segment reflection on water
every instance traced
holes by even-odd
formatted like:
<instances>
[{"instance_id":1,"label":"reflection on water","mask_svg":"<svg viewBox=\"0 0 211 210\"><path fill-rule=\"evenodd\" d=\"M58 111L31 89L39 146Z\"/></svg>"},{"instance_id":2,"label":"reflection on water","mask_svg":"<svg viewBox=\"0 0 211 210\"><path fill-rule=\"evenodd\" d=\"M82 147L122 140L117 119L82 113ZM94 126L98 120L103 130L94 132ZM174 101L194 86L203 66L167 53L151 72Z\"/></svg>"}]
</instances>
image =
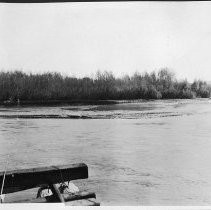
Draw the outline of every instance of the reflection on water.
<instances>
[{"instance_id":1,"label":"reflection on water","mask_svg":"<svg viewBox=\"0 0 211 210\"><path fill-rule=\"evenodd\" d=\"M103 205L211 205L211 166L210 162L211 156L211 108L209 100L185 101L181 100L179 101L149 102L149 110L141 109L134 110L134 108L125 110L115 109L111 110L111 106L107 111L101 109L93 111L91 106L88 111L83 111L91 115L95 112L100 115L112 114L119 114L123 113L129 116L135 113L137 117L133 119L122 118L114 119L80 119L76 120L70 119L0 119L0 139L1 143L0 152L0 164L1 170L4 170L7 156L9 153L9 169L27 168L47 165L66 164L80 162L85 162L89 167L89 180L76 181L79 185L83 185L83 188L96 192L99 199ZM140 117L143 112L161 113L161 111L179 113L179 116L170 117L172 116L159 117L158 113L156 117ZM23 108L32 113L49 112L52 110L57 113L64 109L64 107L50 108L36 108ZM140 106L147 107L146 103ZM76 111L71 110L71 112L78 112L78 108ZM131 104L133 107L138 105Z\"/></svg>"}]
</instances>

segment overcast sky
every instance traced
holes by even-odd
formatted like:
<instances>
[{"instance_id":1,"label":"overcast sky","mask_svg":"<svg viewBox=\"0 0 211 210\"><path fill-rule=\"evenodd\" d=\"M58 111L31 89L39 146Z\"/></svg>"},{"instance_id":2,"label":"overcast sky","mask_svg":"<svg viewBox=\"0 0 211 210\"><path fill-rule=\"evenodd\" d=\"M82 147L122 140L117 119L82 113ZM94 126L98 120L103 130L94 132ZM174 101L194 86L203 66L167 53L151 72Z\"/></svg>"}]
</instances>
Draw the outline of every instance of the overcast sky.
<instances>
[{"instance_id":1,"label":"overcast sky","mask_svg":"<svg viewBox=\"0 0 211 210\"><path fill-rule=\"evenodd\" d=\"M164 67L168 67L175 72L178 78L186 78L190 81L195 78L199 78L211 81L211 2L113 2L107 3L99 2L97 3L62 3L40 4L8 4L0 3L0 69L8 70L17 69L21 69L26 72L38 72L55 71L62 72L69 75L82 76L88 76L99 70L104 70L113 71L115 75L121 76L125 73L131 74L136 71L152 71Z\"/></svg>"}]
</instances>

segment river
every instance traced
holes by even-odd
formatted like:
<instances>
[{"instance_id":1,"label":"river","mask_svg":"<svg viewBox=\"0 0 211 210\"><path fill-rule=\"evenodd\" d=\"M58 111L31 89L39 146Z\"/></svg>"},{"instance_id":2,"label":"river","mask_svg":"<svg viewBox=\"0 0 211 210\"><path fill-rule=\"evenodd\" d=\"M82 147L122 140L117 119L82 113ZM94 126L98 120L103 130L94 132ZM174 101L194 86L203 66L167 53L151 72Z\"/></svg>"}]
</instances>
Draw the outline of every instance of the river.
<instances>
[{"instance_id":1,"label":"river","mask_svg":"<svg viewBox=\"0 0 211 210\"><path fill-rule=\"evenodd\" d=\"M198 99L196 100L164 100L110 105L88 106L30 107L0 107L0 170L4 171L6 162L8 161L8 170L33 167L84 162L89 166L89 180L74 181L81 188L96 192L97 198L104 205L211 205L211 99ZM16 117L12 118L6 116L15 115L36 115L57 114L64 116L68 114L89 116L89 119L32 119L28 118L24 119Z\"/></svg>"}]
</instances>

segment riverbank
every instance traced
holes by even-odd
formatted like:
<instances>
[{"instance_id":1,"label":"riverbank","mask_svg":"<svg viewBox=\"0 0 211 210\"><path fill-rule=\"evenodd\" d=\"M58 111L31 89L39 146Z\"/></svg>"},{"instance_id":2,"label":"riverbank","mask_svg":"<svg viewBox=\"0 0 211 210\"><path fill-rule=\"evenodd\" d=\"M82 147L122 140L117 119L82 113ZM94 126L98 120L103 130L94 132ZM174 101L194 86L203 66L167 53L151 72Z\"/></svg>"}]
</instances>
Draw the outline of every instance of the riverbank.
<instances>
[{"instance_id":1,"label":"riverbank","mask_svg":"<svg viewBox=\"0 0 211 210\"><path fill-rule=\"evenodd\" d=\"M136 119L164 117L171 117L187 115L192 115L191 110L187 110L186 113L181 112L185 107L191 104L205 104L210 103L211 99L173 99L169 100L134 100L116 101L108 102L111 104L105 104L106 102L104 100L103 104L94 105L72 104L45 106L40 105L26 106L22 105L4 106L0 106L0 118L5 119L69 119Z\"/></svg>"},{"instance_id":2,"label":"riverbank","mask_svg":"<svg viewBox=\"0 0 211 210\"><path fill-rule=\"evenodd\" d=\"M167 99L127 99L129 100L29 100L11 101L13 102L5 101L0 101L0 106L6 107L27 106L69 106L77 106L96 105L111 105L129 103L139 103L157 101L167 101ZM204 98L184 99L176 98L174 99L168 99L169 100L208 100L211 98Z\"/></svg>"},{"instance_id":3,"label":"riverbank","mask_svg":"<svg viewBox=\"0 0 211 210\"><path fill-rule=\"evenodd\" d=\"M20 100L19 102L17 101L0 101L0 105L5 106L40 106L38 105L45 106L50 106L73 105L104 105L115 104L120 103L116 100Z\"/></svg>"}]
</instances>

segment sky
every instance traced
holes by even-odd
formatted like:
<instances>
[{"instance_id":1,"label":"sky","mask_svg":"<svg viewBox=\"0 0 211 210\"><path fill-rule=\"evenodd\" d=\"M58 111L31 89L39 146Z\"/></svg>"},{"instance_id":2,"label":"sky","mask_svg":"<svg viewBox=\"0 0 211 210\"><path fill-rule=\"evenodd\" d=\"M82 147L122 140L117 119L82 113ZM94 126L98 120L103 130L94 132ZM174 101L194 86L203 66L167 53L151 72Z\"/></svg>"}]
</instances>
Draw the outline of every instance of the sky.
<instances>
[{"instance_id":1,"label":"sky","mask_svg":"<svg viewBox=\"0 0 211 210\"><path fill-rule=\"evenodd\" d=\"M211 81L211 2L99 2L92 2L74 3L71 2L67 3L23 4L12 4L0 3L0 70L9 71L18 69L27 72L40 73L50 71L56 71L68 75L81 77L94 75L98 70L105 71L103 70L111 71L117 76L121 76L125 74L131 75L135 72L146 72L156 71L163 67L167 67L176 74L177 78L182 79L187 78L190 82L196 78Z\"/></svg>"}]
</instances>

